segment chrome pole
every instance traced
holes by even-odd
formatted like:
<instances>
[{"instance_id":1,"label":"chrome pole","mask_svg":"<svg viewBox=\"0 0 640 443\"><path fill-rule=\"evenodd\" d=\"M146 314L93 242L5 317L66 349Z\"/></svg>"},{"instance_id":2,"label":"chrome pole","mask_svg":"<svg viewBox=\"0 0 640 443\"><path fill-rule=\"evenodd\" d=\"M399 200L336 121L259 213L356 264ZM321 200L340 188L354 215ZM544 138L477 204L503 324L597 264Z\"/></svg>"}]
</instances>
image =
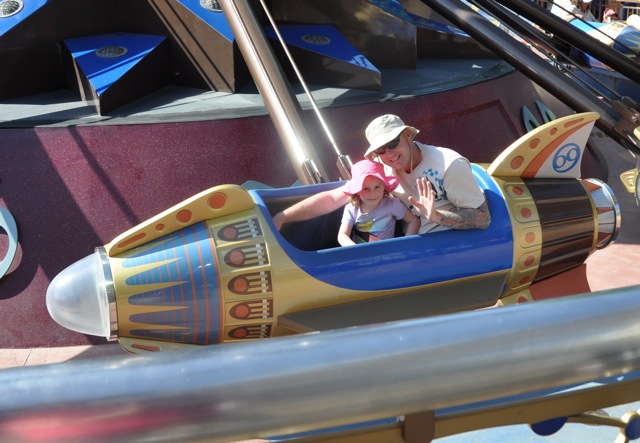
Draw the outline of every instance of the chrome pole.
<instances>
[{"instance_id":1,"label":"chrome pole","mask_svg":"<svg viewBox=\"0 0 640 443\"><path fill-rule=\"evenodd\" d=\"M264 0L260 0L263 10L281 45L286 56L306 94L311 105L319 121L337 156L337 166L342 178L348 181L351 177L350 170L352 166L349 156L341 153L337 143L326 122L317 104L302 75L279 30L277 25L270 12Z\"/></svg>"},{"instance_id":2,"label":"chrome pole","mask_svg":"<svg viewBox=\"0 0 640 443\"><path fill-rule=\"evenodd\" d=\"M220 0L221 6L258 89L263 99L299 179L304 185L329 181L328 175L318 154L318 150L310 136L310 131L300 106L276 58L270 45L247 0Z\"/></svg>"}]
</instances>

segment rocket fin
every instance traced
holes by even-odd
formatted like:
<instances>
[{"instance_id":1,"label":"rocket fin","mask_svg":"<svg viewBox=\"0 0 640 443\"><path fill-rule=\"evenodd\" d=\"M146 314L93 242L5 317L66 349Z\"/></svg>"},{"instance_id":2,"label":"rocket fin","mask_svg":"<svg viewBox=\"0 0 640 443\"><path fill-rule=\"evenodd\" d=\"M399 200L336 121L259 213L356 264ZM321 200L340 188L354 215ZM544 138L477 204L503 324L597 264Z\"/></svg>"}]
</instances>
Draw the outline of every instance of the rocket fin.
<instances>
[{"instance_id":1,"label":"rocket fin","mask_svg":"<svg viewBox=\"0 0 640 443\"><path fill-rule=\"evenodd\" d=\"M224 216L253 208L255 202L249 193L241 187L236 185L222 185L211 188L196 195L149 219L120 235L105 246L107 254L111 257L199 222Z\"/></svg>"},{"instance_id":2,"label":"rocket fin","mask_svg":"<svg viewBox=\"0 0 640 443\"><path fill-rule=\"evenodd\" d=\"M639 171L637 167L636 168L624 172L620 174L620 178L627 192L632 193L636 193L636 183L638 179Z\"/></svg>"},{"instance_id":3,"label":"rocket fin","mask_svg":"<svg viewBox=\"0 0 640 443\"><path fill-rule=\"evenodd\" d=\"M487 171L491 176L532 178L580 178L580 167L587 141L595 122L599 118L599 114L594 112L587 112L559 118L536 128L522 136L500 154L489 167Z\"/></svg>"}]
</instances>

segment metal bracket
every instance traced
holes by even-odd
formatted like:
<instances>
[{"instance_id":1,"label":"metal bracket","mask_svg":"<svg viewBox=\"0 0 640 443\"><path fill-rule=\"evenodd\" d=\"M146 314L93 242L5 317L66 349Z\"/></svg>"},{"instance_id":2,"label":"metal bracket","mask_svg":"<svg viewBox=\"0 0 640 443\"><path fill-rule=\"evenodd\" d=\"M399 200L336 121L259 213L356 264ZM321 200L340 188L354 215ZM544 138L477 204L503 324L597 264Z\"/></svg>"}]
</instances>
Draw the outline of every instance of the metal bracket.
<instances>
[{"instance_id":1,"label":"metal bracket","mask_svg":"<svg viewBox=\"0 0 640 443\"><path fill-rule=\"evenodd\" d=\"M342 154L338 156L337 162L337 166L340 172L341 176L344 180L350 180L351 178L350 170L353 165L351 160L349 156Z\"/></svg>"},{"instance_id":2,"label":"metal bracket","mask_svg":"<svg viewBox=\"0 0 640 443\"><path fill-rule=\"evenodd\" d=\"M307 159L302 163L301 168L305 177L307 181L306 184L316 184L323 183L325 180L316 165L313 159Z\"/></svg>"},{"instance_id":3,"label":"metal bracket","mask_svg":"<svg viewBox=\"0 0 640 443\"><path fill-rule=\"evenodd\" d=\"M402 429L402 433L405 443L428 443L432 442L435 436L435 411L425 411L423 412L409 414L404 417Z\"/></svg>"}]
</instances>

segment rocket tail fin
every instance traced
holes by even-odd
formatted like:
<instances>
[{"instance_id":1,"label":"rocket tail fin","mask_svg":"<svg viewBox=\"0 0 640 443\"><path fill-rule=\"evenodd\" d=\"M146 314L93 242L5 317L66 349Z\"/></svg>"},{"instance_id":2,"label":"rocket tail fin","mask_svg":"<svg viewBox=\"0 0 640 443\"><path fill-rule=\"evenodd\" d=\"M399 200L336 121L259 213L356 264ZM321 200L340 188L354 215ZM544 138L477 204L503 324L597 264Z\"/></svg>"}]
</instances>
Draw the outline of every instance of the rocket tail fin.
<instances>
[{"instance_id":1,"label":"rocket tail fin","mask_svg":"<svg viewBox=\"0 0 640 443\"><path fill-rule=\"evenodd\" d=\"M587 112L563 117L542 125L522 136L506 149L494 161L487 170L490 175L494 176L532 178L580 178L580 167L587 141L595 122L599 118L599 114L594 112Z\"/></svg>"}]
</instances>

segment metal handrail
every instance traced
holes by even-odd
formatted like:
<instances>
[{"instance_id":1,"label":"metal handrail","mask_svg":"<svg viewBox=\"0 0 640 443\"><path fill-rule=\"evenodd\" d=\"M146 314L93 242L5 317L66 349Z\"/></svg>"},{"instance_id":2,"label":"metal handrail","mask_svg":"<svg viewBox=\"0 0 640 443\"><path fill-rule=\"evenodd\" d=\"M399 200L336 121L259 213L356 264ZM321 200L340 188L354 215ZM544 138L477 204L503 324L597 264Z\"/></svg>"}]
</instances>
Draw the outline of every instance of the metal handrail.
<instances>
[{"instance_id":1,"label":"metal handrail","mask_svg":"<svg viewBox=\"0 0 640 443\"><path fill-rule=\"evenodd\" d=\"M281 435L456 406L590 381L640 370L640 286L520 305L429 318L180 351L11 369L0 371L0 441L28 441L36 432L42 442L71 441L70 436L79 436L82 441L148 441L151 437L166 441L191 441L207 438L218 443L260 436Z\"/></svg>"}]
</instances>

